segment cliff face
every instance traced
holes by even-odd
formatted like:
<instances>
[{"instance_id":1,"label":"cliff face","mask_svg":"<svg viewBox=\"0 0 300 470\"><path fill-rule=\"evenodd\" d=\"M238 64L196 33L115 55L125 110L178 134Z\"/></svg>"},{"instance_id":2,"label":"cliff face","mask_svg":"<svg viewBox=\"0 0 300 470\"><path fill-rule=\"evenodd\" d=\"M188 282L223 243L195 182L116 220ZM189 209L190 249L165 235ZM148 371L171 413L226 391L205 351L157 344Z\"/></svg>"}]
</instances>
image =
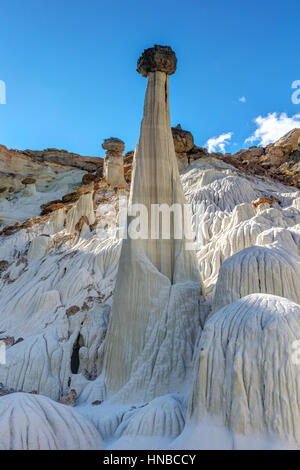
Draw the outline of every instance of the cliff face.
<instances>
[{"instance_id":1,"label":"cliff face","mask_svg":"<svg viewBox=\"0 0 300 470\"><path fill-rule=\"evenodd\" d=\"M22 151L13 149L8 149L4 146L0 145L1 168L4 163L6 170L16 174L23 168L25 172L27 165L30 170L38 167L37 163L52 164L57 164L59 169L62 166L76 168L86 171L91 172L95 171L103 166L103 159L96 157L87 157L72 153L65 150L61 150L50 148L41 151L27 150Z\"/></svg>"},{"instance_id":2,"label":"cliff face","mask_svg":"<svg viewBox=\"0 0 300 470\"><path fill-rule=\"evenodd\" d=\"M228 162L249 173L272 178L282 182L287 185L296 187L300 190L300 147L299 143L300 135L300 129L294 129L272 144L265 147L251 147L245 150L241 150L232 156L228 155Z\"/></svg>"},{"instance_id":3,"label":"cliff face","mask_svg":"<svg viewBox=\"0 0 300 470\"><path fill-rule=\"evenodd\" d=\"M13 231L12 225L16 228L30 219L44 213L45 205L49 208L47 213L51 212L51 204L62 204L64 195L72 193L85 184L97 179L101 175L103 160L99 158L83 157L60 150L50 149L42 151L24 151L8 150L5 146L0 146L0 227L10 226Z\"/></svg>"}]
</instances>

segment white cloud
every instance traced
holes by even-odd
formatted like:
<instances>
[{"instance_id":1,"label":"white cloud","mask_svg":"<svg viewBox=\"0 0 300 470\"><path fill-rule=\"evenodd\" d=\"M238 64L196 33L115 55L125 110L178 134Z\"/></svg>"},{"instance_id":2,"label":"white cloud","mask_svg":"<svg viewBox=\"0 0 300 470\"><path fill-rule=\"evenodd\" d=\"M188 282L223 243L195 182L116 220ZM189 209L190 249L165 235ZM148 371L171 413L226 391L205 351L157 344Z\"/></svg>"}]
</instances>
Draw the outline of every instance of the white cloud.
<instances>
[{"instance_id":1,"label":"white cloud","mask_svg":"<svg viewBox=\"0 0 300 470\"><path fill-rule=\"evenodd\" d=\"M266 117L258 116L254 121L257 127L257 128L253 135L249 137L245 140L245 143L252 143L257 142L260 146L265 146L279 139L284 135L290 131L295 128L300 128L300 114L296 114L290 117L285 113L280 114L275 112L273 113L269 113Z\"/></svg>"},{"instance_id":2,"label":"white cloud","mask_svg":"<svg viewBox=\"0 0 300 470\"><path fill-rule=\"evenodd\" d=\"M244 96L240 98L239 97L239 102L244 103L248 102L247 101L247 100L245 96Z\"/></svg>"},{"instance_id":3,"label":"white cloud","mask_svg":"<svg viewBox=\"0 0 300 470\"><path fill-rule=\"evenodd\" d=\"M232 132L228 132L230 133L223 134L217 137L212 138L208 139L205 145L208 149L209 152L214 152L218 150L222 151L220 152L225 152L225 146L229 144L229 140L230 141L233 134Z\"/></svg>"}]
</instances>

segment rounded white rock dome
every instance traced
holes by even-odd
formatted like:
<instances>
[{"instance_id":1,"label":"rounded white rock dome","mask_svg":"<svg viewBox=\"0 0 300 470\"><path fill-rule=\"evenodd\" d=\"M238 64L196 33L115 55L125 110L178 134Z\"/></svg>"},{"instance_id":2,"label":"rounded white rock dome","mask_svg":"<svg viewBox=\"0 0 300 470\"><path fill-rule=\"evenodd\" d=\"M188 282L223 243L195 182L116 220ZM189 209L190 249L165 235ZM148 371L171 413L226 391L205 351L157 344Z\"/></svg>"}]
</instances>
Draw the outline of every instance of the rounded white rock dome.
<instances>
[{"instance_id":1,"label":"rounded white rock dome","mask_svg":"<svg viewBox=\"0 0 300 470\"><path fill-rule=\"evenodd\" d=\"M272 294L286 298L300 304L300 292L299 288L300 268L300 258L292 254L283 246L271 246L254 246L246 248L225 260L219 271L215 292L212 311L215 312L227 305L249 294L260 293Z\"/></svg>"},{"instance_id":2,"label":"rounded white rock dome","mask_svg":"<svg viewBox=\"0 0 300 470\"><path fill-rule=\"evenodd\" d=\"M40 395L21 393L13 393L0 398L0 450L97 450L103 448L103 442L98 432L92 423L81 415L74 409L65 405L60 404L44 396Z\"/></svg>"},{"instance_id":3,"label":"rounded white rock dome","mask_svg":"<svg viewBox=\"0 0 300 470\"><path fill-rule=\"evenodd\" d=\"M221 309L206 322L199 344L195 367L193 390L189 405L188 417L199 421L208 416L219 418L231 432L243 435L261 435L276 436L300 445L300 384L299 380L300 366L300 305L283 298L266 294L251 294Z\"/></svg>"}]
</instances>

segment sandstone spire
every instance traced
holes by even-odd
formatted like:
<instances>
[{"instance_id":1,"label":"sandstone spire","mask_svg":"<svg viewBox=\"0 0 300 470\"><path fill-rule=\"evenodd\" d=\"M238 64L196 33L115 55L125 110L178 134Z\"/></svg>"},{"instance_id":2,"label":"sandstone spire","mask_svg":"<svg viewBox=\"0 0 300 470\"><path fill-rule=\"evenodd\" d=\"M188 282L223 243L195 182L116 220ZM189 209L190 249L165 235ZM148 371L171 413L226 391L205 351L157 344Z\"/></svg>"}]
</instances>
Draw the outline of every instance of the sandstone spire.
<instances>
[{"instance_id":1,"label":"sandstone spire","mask_svg":"<svg viewBox=\"0 0 300 470\"><path fill-rule=\"evenodd\" d=\"M198 325L198 303L200 288L194 252L186 250L186 240L183 235L180 239L176 238L175 216L171 214L170 229L170 237L165 240L161 226L157 227L155 240L150 235L152 205L165 205L169 208L176 204L183 220L185 199L179 175L170 123L169 100L169 75L175 72L177 60L175 54L169 46L156 46L143 52L137 64L137 71L148 79L139 141L135 150L130 198L130 206L140 204L147 209L149 226L148 236L144 239L133 239L129 236L123 242L110 323L105 343L105 374L107 390L109 395L122 389L119 395L123 400L142 399L171 391L174 384L183 383L186 378L190 365L195 337ZM133 220L133 216L128 216L128 224Z\"/></svg>"},{"instance_id":2,"label":"sandstone spire","mask_svg":"<svg viewBox=\"0 0 300 470\"><path fill-rule=\"evenodd\" d=\"M108 184L114 187L126 184L124 176L124 160L122 154L125 148L125 145L123 141L117 138L112 137L104 140L102 144L102 148L106 150L104 161L103 175L105 179Z\"/></svg>"}]
</instances>

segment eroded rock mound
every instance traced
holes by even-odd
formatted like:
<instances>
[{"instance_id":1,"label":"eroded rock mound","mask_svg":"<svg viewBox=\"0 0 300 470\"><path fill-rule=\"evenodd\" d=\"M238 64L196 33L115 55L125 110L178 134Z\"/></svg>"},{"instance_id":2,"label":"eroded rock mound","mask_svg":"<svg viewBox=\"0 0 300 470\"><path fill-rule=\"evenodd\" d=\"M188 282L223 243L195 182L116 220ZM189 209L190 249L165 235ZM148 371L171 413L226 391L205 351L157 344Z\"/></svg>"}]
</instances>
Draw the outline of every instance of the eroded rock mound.
<instances>
[{"instance_id":1,"label":"eroded rock mound","mask_svg":"<svg viewBox=\"0 0 300 470\"><path fill-rule=\"evenodd\" d=\"M266 294L254 294L243 298L221 309L207 321L199 343L193 390L189 405L189 417L199 421L208 415L218 417L232 432L244 435L275 435L300 444L299 367L296 346L300 336L300 306L286 299Z\"/></svg>"},{"instance_id":2,"label":"eroded rock mound","mask_svg":"<svg viewBox=\"0 0 300 470\"><path fill-rule=\"evenodd\" d=\"M117 436L132 436L136 437L143 436L177 437L182 431L185 423L185 410L182 404L182 397L174 395L168 395L166 396L158 397L149 403L137 409L135 408L127 412L124 417L121 424L118 427L115 434Z\"/></svg>"},{"instance_id":3,"label":"eroded rock mound","mask_svg":"<svg viewBox=\"0 0 300 470\"><path fill-rule=\"evenodd\" d=\"M266 246L262 247L254 246L245 249L227 259L222 265L219 272L214 299L213 311L216 311L225 306L249 294L256 293L266 293L284 297L300 304L299 280L300 278L300 258L290 254L285 247L271 246Z\"/></svg>"},{"instance_id":4,"label":"eroded rock mound","mask_svg":"<svg viewBox=\"0 0 300 470\"><path fill-rule=\"evenodd\" d=\"M14 393L0 398L0 446L1 450L97 450L103 448L103 443L101 437L92 423L74 410L73 408L57 403L44 396L34 394Z\"/></svg>"}]
</instances>

